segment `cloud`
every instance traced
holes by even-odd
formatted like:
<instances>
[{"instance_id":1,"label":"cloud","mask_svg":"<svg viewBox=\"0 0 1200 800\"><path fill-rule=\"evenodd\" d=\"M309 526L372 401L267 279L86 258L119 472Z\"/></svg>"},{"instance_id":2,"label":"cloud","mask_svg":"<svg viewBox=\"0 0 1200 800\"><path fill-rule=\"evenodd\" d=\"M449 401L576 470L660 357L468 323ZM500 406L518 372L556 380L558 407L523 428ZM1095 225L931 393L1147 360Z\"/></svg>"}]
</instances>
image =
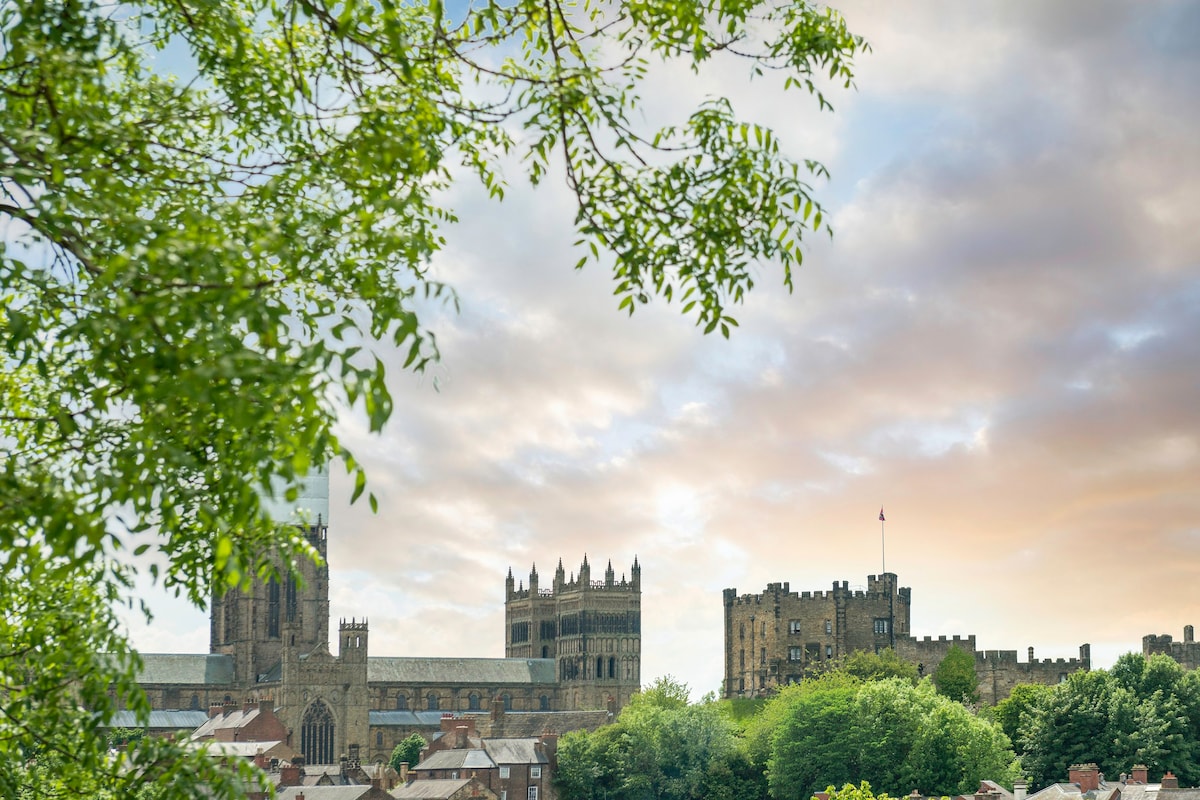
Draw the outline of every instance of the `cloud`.
<instances>
[{"instance_id":1,"label":"cloud","mask_svg":"<svg viewBox=\"0 0 1200 800\"><path fill-rule=\"evenodd\" d=\"M1135 650L1145 632L1179 632L1196 600L1191 578L1200 557L1200 378L1200 96L1200 62L1192 45L1200 16L1193 4L891 4L853 1L844 13L875 49L859 60L858 91L833 97L838 113L818 116L735 74L655 74L645 95L666 118L709 90L733 93L740 111L773 124L799 153L827 159L835 180L825 188L836 238L811 240L792 295L767 264L731 341L703 336L673 306L653 305L624 317L602 266L573 271L570 196L553 182L530 191L514 183L502 205L465 186L449 196L461 220L432 270L459 290L462 313L430 310L444 360L423 377L403 372L401 354L387 354L396 415L381 437L347 417L342 437L368 468L382 508L335 507L330 544L334 616L370 615L375 654L502 656L504 576L590 561L626 572L636 555L643 565L644 680L671 672L703 693L721 679L721 588L757 593L770 581L823 590L838 579L861 585L882 566L878 505L888 508L886 562L913 591L913 629L920 634L977 634L979 646L1072 657L1084 640ZM1151 582L1153 592L1111 590ZM339 476L334 498L350 495Z\"/></svg>"}]
</instances>

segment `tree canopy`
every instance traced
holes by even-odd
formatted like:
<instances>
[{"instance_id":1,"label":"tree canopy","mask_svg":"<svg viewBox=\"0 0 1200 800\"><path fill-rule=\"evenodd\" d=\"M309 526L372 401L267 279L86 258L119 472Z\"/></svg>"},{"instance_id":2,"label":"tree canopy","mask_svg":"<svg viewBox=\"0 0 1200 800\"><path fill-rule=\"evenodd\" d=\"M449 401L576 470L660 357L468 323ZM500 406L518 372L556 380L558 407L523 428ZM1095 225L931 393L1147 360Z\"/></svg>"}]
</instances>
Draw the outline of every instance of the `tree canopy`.
<instances>
[{"instance_id":1,"label":"tree canopy","mask_svg":"<svg viewBox=\"0 0 1200 800\"><path fill-rule=\"evenodd\" d=\"M973 654L957 645L952 645L933 673L932 679L939 692L952 700L967 703L977 703L979 699L977 674L975 670L975 660Z\"/></svg>"},{"instance_id":2,"label":"tree canopy","mask_svg":"<svg viewBox=\"0 0 1200 800\"><path fill-rule=\"evenodd\" d=\"M778 706L769 714L776 722L765 731L770 743L766 766L771 796L779 800L804 800L827 786L862 781L903 794L914 787L924 794L952 795L974 791L982 778L1011 784L1019 769L1009 741L998 726L971 713L967 708L938 694L927 679L915 686L904 679L894 678L879 681L815 681L786 689L770 703Z\"/></svg>"},{"instance_id":3,"label":"tree canopy","mask_svg":"<svg viewBox=\"0 0 1200 800\"><path fill-rule=\"evenodd\" d=\"M762 796L764 787L761 771L754 770L737 740L735 726L712 701L689 705L687 686L665 677L634 697L615 722L592 733L582 731L567 734L559 741L556 785L563 800L700 800L705 797L726 800L753 800Z\"/></svg>"},{"instance_id":4,"label":"tree canopy","mask_svg":"<svg viewBox=\"0 0 1200 800\"><path fill-rule=\"evenodd\" d=\"M1019 712L1017 744L1022 753L1022 761L1035 784L1064 779L1071 763L1094 762L1109 776L1129 771L1135 763L1145 764L1156 778L1170 769L1185 786L1200 782L1200 671L1186 671L1169 656L1128 653L1120 657L1111 669L1074 673L1049 691L1021 695L1027 708Z\"/></svg>"},{"instance_id":5,"label":"tree canopy","mask_svg":"<svg viewBox=\"0 0 1200 800\"><path fill-rule=\"evenodd\" d=\"M657 61L678 61L693 69L722 58L756 75L771 70L827 108L824 87L850 84L854 56L865 47L835 12L806 3L651 0L624 4L525 0L447 7L440 1L227 0L223 2L18 0L0 5L0 543L4 622L0 681L21 696L20 712L0 718L0 774L9 787L36 792L30 753L53 751L66 760L56 779L82 794L113 760L88 736L121 707L147 711L134 679L140 664L103 606L131 599L131 562L194 603L314 555L303 537L269 519L262 497L295 498L301 477L317 466L338 462L355 476L355 499L365 491L366 475L332 431L337 416L350 408L377 431L393 412L378 348L401 348L408 369L421 369L438 351L416 312L420 300L455 297L428 273L456 218L445 191L458 180L477 180L498 200L505 194L504 163L520 163L528 181L561 180L572 190L581 260L611 267L618 307L629 312L655 296L676 304L706 332L730 333L729 307L753 287L756 264L774 263L789 287L804 236L827 227L809 182L826 174L821 164L784 154L771 130L738 117L730 100L714 97L657 130L643 125L638 86ZM128 750L160 756L170 745L146 742ZM184 790L164 780L150 788L165 797ZM71 710L75 696L91 705L90 717ZM93 598L89 614L68 599Z\"/></svg>"},{"instance_id":6,"label":"tree canopy","mask_svg":"<svg viewBox=\"0 0 1200 800\"><path fill-rule=\"evenodd\" d=\"M407 764L411 768L418 764L422 750L426 747L426 741L419 733L413 733L395 746L389 759L389 765L399 772L401 764Z\"/></svg>"}]
</instances>

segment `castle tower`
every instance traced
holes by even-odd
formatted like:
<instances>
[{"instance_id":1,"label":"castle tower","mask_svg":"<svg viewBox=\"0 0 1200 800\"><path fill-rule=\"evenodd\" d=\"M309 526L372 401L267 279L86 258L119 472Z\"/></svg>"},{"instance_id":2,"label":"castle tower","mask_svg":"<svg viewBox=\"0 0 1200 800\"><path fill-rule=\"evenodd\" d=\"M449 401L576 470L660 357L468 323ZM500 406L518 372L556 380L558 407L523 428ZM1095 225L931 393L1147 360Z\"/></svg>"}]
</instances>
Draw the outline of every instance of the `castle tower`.
<instances>
[{"instance_id":1,"label":"castle tower","mask_svg":"<svg viewBox=\"0 0 1200 800\"><path fill-rule=\"evenodd\" d=\"M725 675L723 697L760 696L829 666L856 651L878 652L910 637L911 589L899 586L895 573L868 576L867 589L851 589L847 581L833 582L831 591L791 592L788 582L768 584L763 594L739 596L735 588L724 590Z\"/></svg>"},{"instance_id":2,"label":"castle tower","mask_svg":"<svg viewBox=\"0 0 1200 800\"><path fill-rule=\"evenodd\" d=\"M538 590L536 568L530 574L530 590L513 590L510 582L506 589L506 631L505 654L508 658L553 659L555 673L561 687L558 710L596 709L607 708L610 700L622 707L640 686L640 566L635 558L632 570L633 579L617 581L610 561L603 581L592 581L590 564L585 556L577 577L567 578L560 558L551 590Z\"/></svg>"}]
</instances>

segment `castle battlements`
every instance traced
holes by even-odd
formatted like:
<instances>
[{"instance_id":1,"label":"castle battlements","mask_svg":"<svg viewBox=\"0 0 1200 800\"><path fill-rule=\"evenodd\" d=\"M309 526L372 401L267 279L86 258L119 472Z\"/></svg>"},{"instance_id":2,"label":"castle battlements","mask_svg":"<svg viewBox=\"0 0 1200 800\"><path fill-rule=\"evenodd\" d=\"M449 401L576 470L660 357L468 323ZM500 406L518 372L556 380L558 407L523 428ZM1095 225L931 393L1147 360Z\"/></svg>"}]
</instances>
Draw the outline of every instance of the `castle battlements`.
<instances>
[{"instance_id":1,"label":"castle battlements","mask_svg":"<svg viewBox=\"0 0 1200 800\"><path fill-rule=\"evenodd\" d=\"M789 683L829 668L856 651L877 652L890 647L902 659L917 666L920 674L931 674L951 650L956 647L972 654L979 679L982 702L992 704L1004 698L1018 682L1058 683L1072 672L1090 668L1090 646L1081 645L1079 658L1035 659L1032 647L1028 651L1028 662L1020 662L1017 650L978 650L975 634L913 637L910 633L911 588L901 587L894 572L867 576L867 586L850 589L849 581L834 581L830 590L793 592L788 582L769 583L762 594L738 594L736 589L724 590L725 626L725 682L722 690L725 697L761 696ZM1146 649L1173 650L1182 649L1167 636L1146 638Z\"/></svg>"}]
</instances>

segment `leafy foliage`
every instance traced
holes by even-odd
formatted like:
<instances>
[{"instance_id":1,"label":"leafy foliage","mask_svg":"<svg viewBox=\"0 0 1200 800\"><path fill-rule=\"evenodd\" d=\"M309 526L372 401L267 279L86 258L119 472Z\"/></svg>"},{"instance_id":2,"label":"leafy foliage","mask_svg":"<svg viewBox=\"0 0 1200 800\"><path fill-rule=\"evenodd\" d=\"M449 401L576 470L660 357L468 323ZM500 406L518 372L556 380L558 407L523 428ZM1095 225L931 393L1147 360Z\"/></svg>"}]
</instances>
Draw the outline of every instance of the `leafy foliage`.
<instances>
[{"instance_id":1,"label":"leafy foliage","mask_svg":"<svg viewBox=\"0 0 1200 800\"><path fill-rule=\"evenodd\" d=\"M864 650L854 651L839 668L848 674L865 681L899 678L915 685L919 679L917 667L913 664L902 659L890 648L886 648L877 653Z\"/></svg>"},{"instance_id":2,"label":"leafy foliage","mask_svg":"<svg viewBox=\"0 0 1200 800\"><path fill-rule=\"evenodd\" d=\"M1144 763L1154 776L1172 770L1184 785L1192 785L1200 779L1200 671L1185 672L1176 661L1165 655L1145 656L1131 653L1121 656L1111 670L1072 673L1067 680L1046 693L1037 693L1028 698L1031 707L1018 716L1018 743L1023 751L1022 760L1036 784L1065 778L1070 764L1094 760L1109 776L1128 771L1136 763Z\"/></svg>"},{"instance_id":3,"label":"leafy foliage","mask_svg":"<svg viewBox=\"0 0 1200 800\"><path fill-rule=\"evenodd\" d=\"M940 693L953 700L966 703L979 703L978 685L978 678L976 673L974 656L968 651L956 645L952 645L943 659L934 671L932 678L935 685Z\"/></svg>"},{"instance_id":4,"label":"leafy foliage","mask_svg":"<svg viewBox=\"0 0 1200 800\"><path fill-rule=\"evenodd\" d=\"M781 707L770 712L779 723L770 730L770 750L766 765L771 796L780 800L803 800L827 786L865 780L876 786L894 787L902 795L905 788L917 788L924 794L958 794L972 791L983 777L1010 783L1017 775L1017 765L1009 741L997 726L972 714L967 708L938 694L927 680L915 686L905 680L896 678L854 684L846 681L782 692L773 702Z\"/></svg>"},{"instance_id":5,"label":"leafy foliage","mask_svg":"<svg viewBox=\"0 0 1200 800\"><path fill-rule=\"evenodd\" d=\"M417 315L418 304L455 297L427 271L455 214L441 202L456 179L477 180L497 199L506 189L499 165L515 158L528 180L563 179L574 193L582 259L612 266L618 307L630 311L653 296L675 303L706 332L730 333L728 308L752 288L755 264L774 261L789 287L804 236L827 227L808 181L826 175L820 163L787 158L770 129L737 118L732 104L717 97L657 131L643 125L638 88L653 60L678 60L695 70L716 58L739 60L752 74L774 69L825 108L824 83L850 85L853 57L865 47L835 12L802 3L642 0L626 4L488 0L448 15L441 1L271 0L183 3L160 0L17 0L0 5L0 541L6 610L0 681L11 699L0 722L0 774L8 789L27 787L29 754L38 748L65 760L55 780L70 790L110 779L122 759L136 777L171 746L146 740L112 760L97 733L119 705L144 715L147 705L134 683L138 661L100 606L130 599L129 578L112 564L137 562L158 582L195 603L316 555L304 538L269 519L262 497L295 498L305 473L338 461L355 477L355 500L366 491L366 475L332 430L338 413L350 407L377 432L394 410L378 348L399 348L408 369L420 370L438 352Z\"/></svg>"},{"instance_id":6,"label":"leafy foliage","mask_svg":"<svg viewBox=\"0 0 1200 800\"><path fill-rule=\"evenodd\" d=\"M763 778L739 747L734 726L713 702L687 705L688 687L666 677L634 697L615 722L592 733L578 732L565 735L559 742L556 785L563 800L690 800L713 797L728 800L750 800L763 796Z\"/></svg>"},{"instance_id":7,"label":"leafy foliage","mask_svg":"<svg viewBox=\"0 0 1200 800\"><path fill-rule=\"evenodd\" d=\"M420 734L414 733L396 745L391 754L389 761L390 766L398 772L402 763L406 763L411 767L415 767L419 761L421 752L426 746L426 741Z\"/></svg>"}]
</instances>

